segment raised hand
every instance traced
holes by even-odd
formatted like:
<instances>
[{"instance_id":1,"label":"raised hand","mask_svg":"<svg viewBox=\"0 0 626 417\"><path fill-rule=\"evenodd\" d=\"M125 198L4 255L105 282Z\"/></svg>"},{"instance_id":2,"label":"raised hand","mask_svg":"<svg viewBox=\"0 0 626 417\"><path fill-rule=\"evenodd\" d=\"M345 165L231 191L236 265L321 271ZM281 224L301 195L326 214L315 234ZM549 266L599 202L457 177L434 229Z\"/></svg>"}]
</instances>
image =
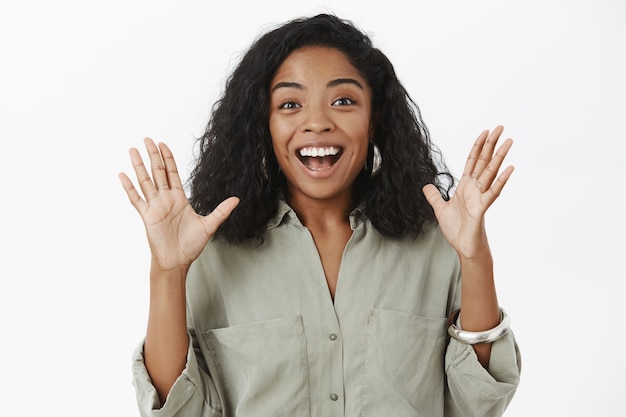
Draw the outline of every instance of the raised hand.
<instances>
[{"instance_id":1,"label":"raised hand","mask_svg":"<svg viewBox=\"0 0 626 417\"><path fill-rule=\"evenodd\" d=\"M497 126L491 133L487 130L482 132L475 142L467 160L462 177L450 201L445 201L435 186L431 184L427 185L423 188L424 195L433 208L442 231L447 239L460 255L470 259L485 254L489 249L484 224L484 214L500 194L513 171L513 167L509 166L498 175L502 163L513 143L512 139L506 139L495 152L496 145L503 131L503 126Z\"/></svg>"},{"instance_id":2,"label":"raised hand","mask_svg":"<svg viewBox=\"0 0 626 417\"><path fill-rule=\"evenodd\" d=\"M225 200L208 216L198 215L191 206L185 194L172 152L165 144L156 145L149 137L144 142L150 159L151 175L149 174L137 149L132 148L129 153L143 198L125 173L120 173L119 177L131 203L140 215L144 224L152 256L152 268L164 272L170 272L181 268L186 271L189 266L199 255L209 240L218 228L226 219L239 202L238 198L232 197Z\"/></svg>"}]
</instances>

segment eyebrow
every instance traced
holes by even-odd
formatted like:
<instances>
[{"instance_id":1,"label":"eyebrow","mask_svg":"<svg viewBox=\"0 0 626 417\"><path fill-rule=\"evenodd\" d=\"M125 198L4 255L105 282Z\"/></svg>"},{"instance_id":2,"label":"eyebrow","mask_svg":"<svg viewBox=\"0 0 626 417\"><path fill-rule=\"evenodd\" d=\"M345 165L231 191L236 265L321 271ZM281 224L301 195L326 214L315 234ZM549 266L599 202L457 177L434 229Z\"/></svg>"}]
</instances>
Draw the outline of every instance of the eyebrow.
<instances>
[{"instance_id":1,"label":"eyebrow","mask_svg":"<svg viewBox=\"0 0 626 417\"><path fill-rule=\"evenodd\" d=\"M355 85L361 89L362 90L363 90L363 86L362 85L358 80L350 78L343 78L339 79L333 80L327 83L327 88L334 87L343 84L351 84Z\"/></svg>"},{"instance_id":2,"label":"eyebrow","mask_svg":"<svg viewBox=\"0 0 626 417\"><path fill-rule=\"evenodd\" d=\"M305 87L301 84L296 82L278 82L271 90L271 92L273 92L280 88L295 88L301 90L305 89L303 88Z\"/></svg>"},{"instance_id":3,"label":"eyebrow","mask_svg":"<svg viewBox=\"0 0 626 417\"><path fill-rule=\"evenodd\" d=\"M329 88L335 87L342 84L351 84L356 86L363 90L363 86L358 80L350 78L341 78L339 79L332 80L327 83L326 87ZM294 88L296 89L303 90L306 88L302 84L295 82L278 82L270 91L273 92L280 88Z\"/></svg>"}]
</instances>

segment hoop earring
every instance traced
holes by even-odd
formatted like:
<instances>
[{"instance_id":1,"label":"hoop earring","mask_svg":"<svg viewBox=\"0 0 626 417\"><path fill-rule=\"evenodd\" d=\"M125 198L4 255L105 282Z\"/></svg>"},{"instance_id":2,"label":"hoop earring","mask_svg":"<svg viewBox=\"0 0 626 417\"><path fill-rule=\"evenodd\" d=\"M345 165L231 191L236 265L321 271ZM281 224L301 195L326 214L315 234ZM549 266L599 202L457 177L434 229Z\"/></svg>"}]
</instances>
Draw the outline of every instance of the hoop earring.
<instances>
[{"instance_id":1,"label":"hoop earring","mask_svg":"<svg viewBox=\"0 0 626 417\"><path fill-rule=\"evenodd\" d=\"M381 167L382 163L382 157L379 149L377 145L372 141L368 149L368 154L365 165L365 170L369 172L371 178L375 178L380 172ZM369 169L371 164L371 170Z\"/></svg>"}]
</instances>

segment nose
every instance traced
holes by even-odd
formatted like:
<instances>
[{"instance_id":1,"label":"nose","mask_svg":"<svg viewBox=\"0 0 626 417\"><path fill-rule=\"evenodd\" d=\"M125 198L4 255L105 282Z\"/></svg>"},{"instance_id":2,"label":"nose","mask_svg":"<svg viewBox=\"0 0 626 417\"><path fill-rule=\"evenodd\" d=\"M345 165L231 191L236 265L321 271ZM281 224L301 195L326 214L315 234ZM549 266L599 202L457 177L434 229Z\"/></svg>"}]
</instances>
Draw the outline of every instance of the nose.
<instances>
[{"instance_id":1,"label":"nose","mask_svg":"<svg viewBox=\"0 0 626 417\"><path fill-rule=\"evenodd\" d=\"M315 133L330 132L334 128L334 124L328 113L329 109L322 105L312 105L304 110L305 117L302 124L302 132L308 132Z\"/></svg>"}]
</instances>

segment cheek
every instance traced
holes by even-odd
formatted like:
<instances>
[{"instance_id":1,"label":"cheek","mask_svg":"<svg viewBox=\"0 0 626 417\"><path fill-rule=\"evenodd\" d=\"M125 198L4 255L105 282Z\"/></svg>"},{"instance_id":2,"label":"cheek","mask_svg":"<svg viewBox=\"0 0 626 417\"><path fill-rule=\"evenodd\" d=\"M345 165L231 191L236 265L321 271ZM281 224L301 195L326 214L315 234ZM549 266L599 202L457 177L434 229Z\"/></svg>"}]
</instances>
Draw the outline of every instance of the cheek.
<instances>
[{"instance_id":1,"label":"cheek","mask_svg":"<svg viewBox=\"0 0 626 417\"><path fill-rule=\"evenodd\" d=\"M364 148L366 154L369 143L372 138L372 134L370 126L370 122L369 118L365 119L361 119L355 122L355 126L356 125L361 127L355 133L355 140L358 141L359 148Z\"/></svg>"},{"instance_id":2,"label":"cheek","mask_svg":"<svg viewBox=\"0 0 626 417\"><path fill-rule=\"evenodd\" d=\"M270 117L269 124L269 129L272 140L273 145L275 149L287 143L289 136L289 128L280 118L274 117Z\"/></svg>"},{"instance_id":3,"label":"cheek","mask_svg":"<svg viewBox=\"0 0 626 417\"><path fill-rule=\"evenodd\" d=\"M270 118L269 129L272 142L272 148L276 159L280 167L284 170L289 158L289 154L288 145L290 136L288 127L283 123L277 122L276 118Z\"/></svg>"},{"instance_id":4,"label":"cheek","mask_svg":"<svg viewBox=\"0 0 626 417\"><path fill-rule=\"evenodd\" d=\"M358 142L357 161L357 165L362 165L366 162L371 136L369 125L362 125L367 127L361 128L355 138Z\"/></svg>"}]
</instances>

